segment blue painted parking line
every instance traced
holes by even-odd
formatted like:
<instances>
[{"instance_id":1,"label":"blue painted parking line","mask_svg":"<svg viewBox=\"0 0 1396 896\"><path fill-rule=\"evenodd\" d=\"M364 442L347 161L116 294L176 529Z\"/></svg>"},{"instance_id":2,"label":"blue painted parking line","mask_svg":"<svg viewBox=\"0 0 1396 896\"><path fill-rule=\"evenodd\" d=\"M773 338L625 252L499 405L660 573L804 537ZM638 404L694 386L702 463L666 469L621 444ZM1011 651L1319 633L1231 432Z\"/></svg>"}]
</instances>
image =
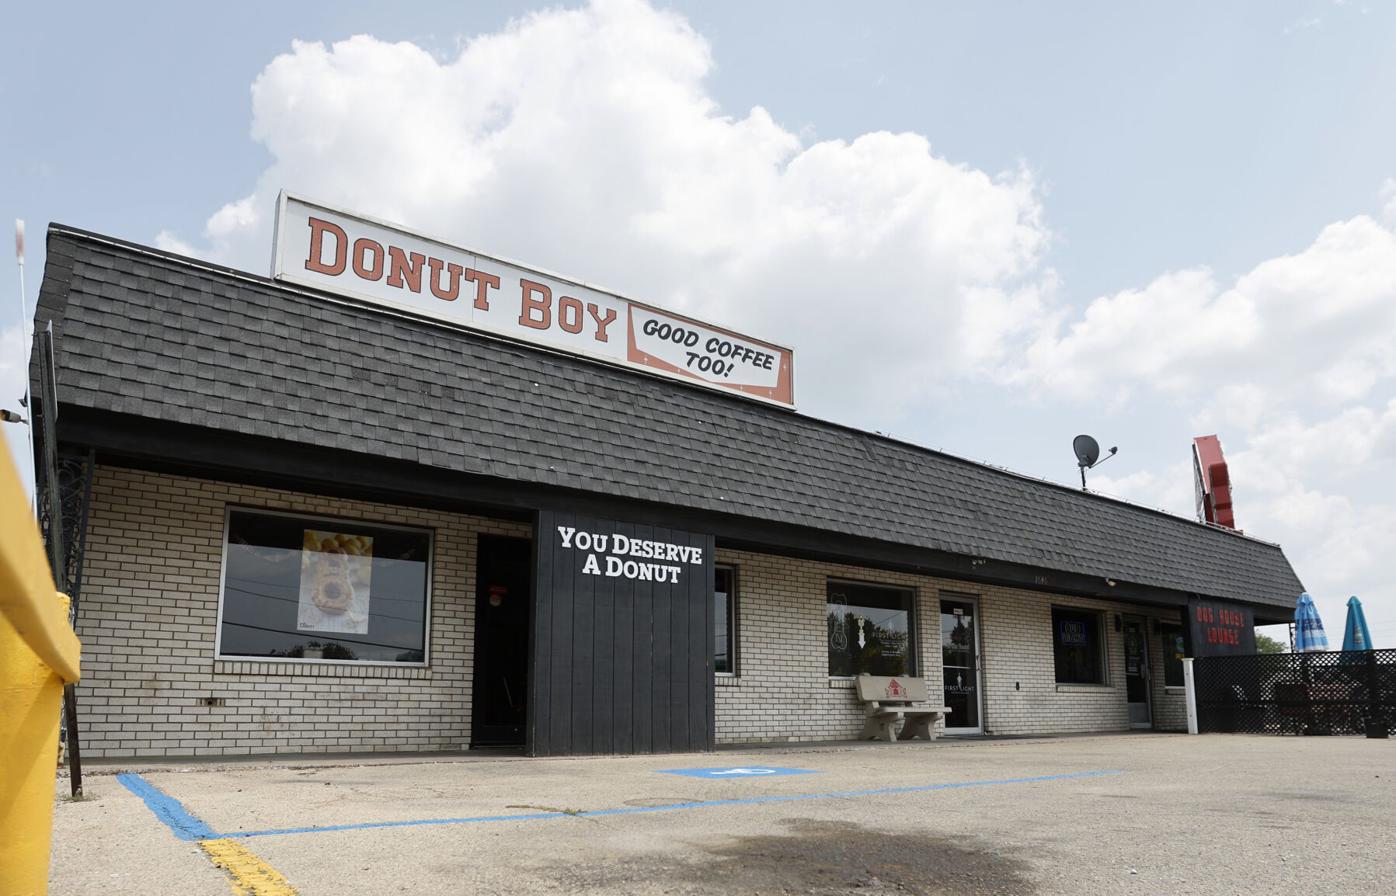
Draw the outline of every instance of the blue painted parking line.
<instances>
[{"instance_id":1,"label":"blue painted parking line","mask_svg":"<svg viewBox=\"0 0 1396 896\"><path fill-rule=\"evenodd\" d=\"M122 773L117 776L117 781L142 800L157 818L168 826L180 840L198 841L217 837L212 830L203 822L185 809L179 801L155 787L138 774Z\"/></svg>"},{"instance_id":2,"label":"blue painted parking line","mask_svg":"<svg viewBox=\"0 0 1396 896\"><path fill-rule=\"evenodd\" d=\"M815 770L784 767L764 766L740 766L734 767L693 768L657 770L659 773L695 777L727 780L757 777L791 775L818 774Z\"/></svg>"},{"instance_id":3,"label":"blue painted parking line","mask_svg":"<svg viewBox=\"0 0 1396 896\"><path fill-rule=\"evenodd\" d=\"M1123 774L1123 770L1098 770L1022 777L867 789L789 794L771 794L749 797L687 802L638 807L623 807L575 812L543 812L358 823L216 833L184 807L177 799L164 793L137 774L124 773L117 776L119 782L142 800L161 821L181 840L196 841L225 838L246 838L389 828L518 822L585 817L598 817L671 812L722 807L898 795L983 787L1089 779ZM787 773L812 773L812 770L786 769ZM674 770L680 774L698 770Z\"/></svg>"},{"instance_id":4,"label":"blue painted parking line","mask_svg":"<svg viewBox=\"0 0 1396 896\"><path fill-rule=\"evenodd\" d=\"M1097 778L1124 774L1122 770L1099 770L1015 778L941 783L937 784L795 794L774 794L751 797L677 803L654 806L610 808L580 812L544 812L528 814L482 816L359 823L223 833L220 837L245 838L388 828L533 821L538 820L614 816L683 811L721 807L908 794L981 787L1039 783Z\"/></svg>"}]
</instances>

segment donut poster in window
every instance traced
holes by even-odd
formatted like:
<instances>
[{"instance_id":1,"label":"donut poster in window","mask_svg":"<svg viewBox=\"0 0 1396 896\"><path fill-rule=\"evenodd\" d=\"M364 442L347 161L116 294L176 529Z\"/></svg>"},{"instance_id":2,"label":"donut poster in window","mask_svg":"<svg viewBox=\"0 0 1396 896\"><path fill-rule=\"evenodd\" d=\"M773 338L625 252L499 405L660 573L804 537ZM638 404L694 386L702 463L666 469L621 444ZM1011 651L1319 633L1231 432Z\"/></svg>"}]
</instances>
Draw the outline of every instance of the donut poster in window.
<instances>
[{"instance_id":1,"label":"donut poster in window","mask_svg":"<svg viewBox=\"0 0 1396 896\"><path fill-rule=\"evenodd\" d=\"M366 634L368 630L371 584L373 537L312 530L304 530L297 624L299 630L355 634Z\"/></svg>"}]
</instances>

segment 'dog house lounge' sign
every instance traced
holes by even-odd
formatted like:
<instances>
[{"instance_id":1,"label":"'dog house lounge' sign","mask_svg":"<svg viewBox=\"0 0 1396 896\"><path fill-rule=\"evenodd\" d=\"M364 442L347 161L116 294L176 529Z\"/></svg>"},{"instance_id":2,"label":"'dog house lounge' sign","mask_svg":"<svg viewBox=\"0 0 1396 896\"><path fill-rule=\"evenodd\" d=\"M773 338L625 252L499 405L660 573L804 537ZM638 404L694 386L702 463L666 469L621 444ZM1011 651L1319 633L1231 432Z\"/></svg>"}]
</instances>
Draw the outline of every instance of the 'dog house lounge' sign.
<instances>
[{"instance_id":1,"label":"'dog house lounge' sign","mask_svg":"<svg viewBox=\"0 0 1396 896\"><path fill-rule=\"evenodd\" d=\"M633 367L793 407L793 353L788 349L685 318L603 291L418 235L396 226L377 222L284 193L279 197L272 274L276 279L355 297L408 312Z\"/></svg>"}]
</instances>

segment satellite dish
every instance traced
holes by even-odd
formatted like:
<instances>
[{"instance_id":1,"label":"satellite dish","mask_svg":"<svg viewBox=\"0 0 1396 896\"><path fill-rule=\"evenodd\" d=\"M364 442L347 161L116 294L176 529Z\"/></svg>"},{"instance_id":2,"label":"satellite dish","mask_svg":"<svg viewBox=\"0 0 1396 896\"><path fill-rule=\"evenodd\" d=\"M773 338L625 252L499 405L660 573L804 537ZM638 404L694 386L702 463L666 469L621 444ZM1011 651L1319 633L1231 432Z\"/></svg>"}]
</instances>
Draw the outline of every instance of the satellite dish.
<instances>
[{"instance_id":1,"label":"satellite dish","mask_svg":"<svg viewBox=\"0 0 1396 896\"><path fill-rule=\"evenodd\" d=\"M1097 441L1089 435L1082 434L1075 437L1073 441L1073 449L1078 461L1082 484L1082 489L1086 490L1086 470L1091 469L1118 453L1118 447L1111 447L1107 457L1102 460L1100 456L1100 447Z\"/></svg>"},{"instance_id":2,"label":"satellite dish","mask_svg":"<svg viewBox=\"0 0 1396 896\"><path fill-rule=\"evenodd\" d=\"M1095 465L1099 459L1100 449L1098 442L1091 436L1083 434L1075 437L1073 441L1073 449L1078 460L1078 465L1083 468L1089 468Z\"/></svg>"}]
</instances>

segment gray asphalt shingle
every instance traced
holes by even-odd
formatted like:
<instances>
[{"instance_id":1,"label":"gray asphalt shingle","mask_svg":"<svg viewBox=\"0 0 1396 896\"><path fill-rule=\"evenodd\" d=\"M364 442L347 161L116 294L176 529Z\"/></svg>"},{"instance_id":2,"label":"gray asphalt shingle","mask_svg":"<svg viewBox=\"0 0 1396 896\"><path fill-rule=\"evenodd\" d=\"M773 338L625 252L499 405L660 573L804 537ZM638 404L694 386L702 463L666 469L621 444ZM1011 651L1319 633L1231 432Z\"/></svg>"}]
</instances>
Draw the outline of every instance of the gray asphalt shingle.
<instances>
[{"instance_id":1,"label":"gray asphalt shingle","mask_svg":"<svg viewBox=\"0 0 1396 896\"><path fill-rule=\"evenodd\" d=\"M448 469L797 524L818 530L1289 608L1302 587L1279 547L1168 515L1036 480L735 397L321 298L262 278L226 272L53 225L39 311L59 327L59 382L63 403L221 429L251 429L290 441L401 458Z\"/></svg>"}]
</instances>

